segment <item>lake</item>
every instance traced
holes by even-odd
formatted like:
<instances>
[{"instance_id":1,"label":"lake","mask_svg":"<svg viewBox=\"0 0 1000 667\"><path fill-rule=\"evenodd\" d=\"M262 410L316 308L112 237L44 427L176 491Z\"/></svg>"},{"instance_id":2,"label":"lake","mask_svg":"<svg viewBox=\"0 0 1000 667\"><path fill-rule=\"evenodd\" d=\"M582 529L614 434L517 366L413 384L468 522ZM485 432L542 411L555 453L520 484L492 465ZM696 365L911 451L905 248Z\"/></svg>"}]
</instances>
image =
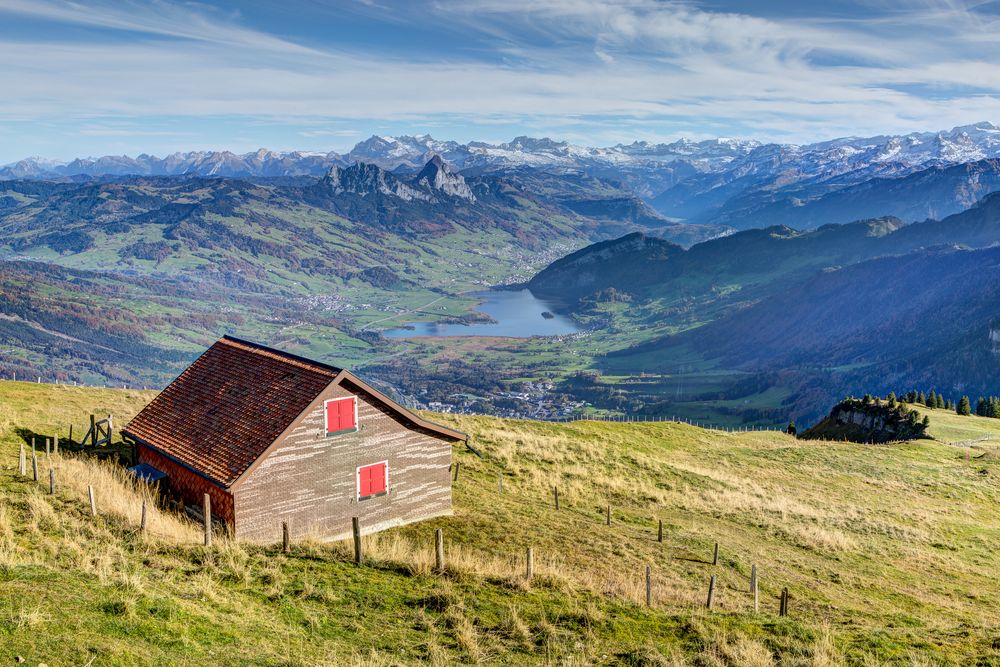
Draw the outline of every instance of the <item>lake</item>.
<instances>
[{"instance_id":1,"label":"lake","mask_svg":"<svg viewBox=\"0 0 1000 667\"><path fill-rule=\"evenodd\" d=\"M480 323L468 325L424 322L409 323L414 329L393 329L382 332L387 337L401 338L423 336L488 336L519 337L564 335L580 331L575 323L568 318L558 315L548 319L542 316L543 311L552 313L552 304L538 299L528 289L516 290L496 290L474 293L468 295L482 300L475 310L488 314L496 323Z\"/></svg>"}]
</instances>

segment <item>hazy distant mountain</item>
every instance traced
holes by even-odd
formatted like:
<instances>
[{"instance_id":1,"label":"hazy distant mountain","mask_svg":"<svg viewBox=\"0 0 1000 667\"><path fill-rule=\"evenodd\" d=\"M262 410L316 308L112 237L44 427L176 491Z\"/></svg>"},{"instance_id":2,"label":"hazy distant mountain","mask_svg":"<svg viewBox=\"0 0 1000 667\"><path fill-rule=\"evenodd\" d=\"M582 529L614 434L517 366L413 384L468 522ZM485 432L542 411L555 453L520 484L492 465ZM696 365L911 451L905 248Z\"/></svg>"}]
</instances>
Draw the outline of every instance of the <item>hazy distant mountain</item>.
<instances>
[{"instance_id":1,"label":"hazy distant mountain","mask_svg":"<svg viewBox=\"0 0 1000 667\"><path fill-rule=\"evenodd\" d=\"M41 178L54 178L72 176L106 177L111 176L171 176L178 175L235 177L322 176L332 165L343 165L347 163L338 153L276 152L261 149L255 152L239 155L226 151L203 151L171 154L163 158L143 154L136 157L122 156L106 156L98 158L79 158L67 163L30 158L0 168L0 179Z\"/></svg>"},{"instance_id":2,"label":"hazy distant mountain","mask_svg":"<svg viewBox=\"0 0 1000 667\"><path fill-rule=\"evenodd\" d=\"M759 146L759 142L722 139L697 142L683 140L667 144L641 142L604 148L590 148L544 138L517 137L509 143L493 144L478 142L462 144L452 141L439 141L428 135L394 137L374 136L359 143L345 155L332 152L274 152L263 149L240 155L225 151L177 153L163 158L148 155L81 158L66 163L30 158L0 168L0 179L59 177L63 176L184 175L240 177L292 176L303 175L321 176L332 166L344 166L359 162L373 164L388 170L419 170L436 154L458 171L528 167L585 171L608 169L627 180L630 170L656 171L676 162L684 163L683 175L715 169ZM664 178L646 174L656 183Z\"/></svg>"},{"instance_id":3,"label":"hazy distant mountain","mask_svg":"<svg viewBox=\"0 0 1000 667\"><path fill-rule=\"evenodd\" d=\"M162 158L147 155L82 158L63 164L34 157L0 168L0 179L106 178L133 175L185 175L250 178L323 177L331 168L366 163L408 178L422 169L437 155L450 170L467 178L486 173L530 169L558 174L575 174L616 182L671 219L743 229L784 224L800 229L854 219L894 215L908 221L948 215L970 205L996 187L1000 142L1000 128L985 122L944 131L860 138L852 137L804 145L772 144L731 139L661 143L637 142L606 147L589 147L546 138L518 137L505 143L439 141L428 135L390 137L373 135L342 155L335 152L276 152L263 149L242 155L224 151L178 153ZM948 168L970 163L966 170Z\"/></svg>"},{"instance_id":4,"label":"hazy distant mountain","mask_svg":"<svg viewBox=\"0 0 1000 667\"><path fill-rule=\"evenodd\" d=\"M1000 244L1000 192L984 197L969 209L943 219L906 224L898 218L886 217L843 224L830 224L811 230L798 230L785 226L746 230L694 245L686 250L661 239L647 238L639 233L593 244L556 261L532 278L529 285L536 294L564 301L581 298L609 287L641 297L669 297L705 295L724 285L733 296L750 288L757 290L795 273L802 274L828 267L843 266L883 256L904 254L920 249L943 245L957 245L979 248Z\"/></svg>"},{"instance_id":5,"label":"hazy distant mountain","mask_svg":"<svg viewBox=\"0 0 1000 667\"><path fill-rule=\"evenodd\" d=\"M908 222L942 218L969 208L984 196L1000 189L1000 159L987 159L948 166L937 165L900 177L878 177L816 196L817 188L786 188L775 191L755 191L729 200L717 214L708 218L715 223L744 228L781 224L804 228L812 228L832 223L842 223L866 217L894 216Z\"/></svg>"},{"instance_id":6,"label":"hazy distant mountain","mask_svg":"<svg viewBox=\"0 0 1000 667\"><path fill-rule=\"evenodd\" d=\"M893 179L931 168L937 168L1000 157L1000 128L985 122L956 128L946 132L842 139L801 146L770 144L758 147L718 169L691 176L653 198L650 203L667 216L699 222L715 222L741 228L756 227L785 222L796 213L795 209L833 192L874 179ZM875 209L853 210L854 217L874 217L890 213ZM833 221L846 222L851 218L841 218ZM795 226L807 226L796 219Z\"/></svg>"},{"instance_id":7,"label":"hazy distant mountain","mask_svg":"<svg viewBox=\"0 0 1000 667\"><path fill-rule=\"evenodd\" d=\"M477 142L462 144L452 141L438 141L428 135L393 137L373 136L359 143L344 156L334 152L276 152L263 149L242 155L224 151L202 151L173 154L163 158L148 155L81 158L65 163L34 157L0 167L0 179L57 177L61 176L184 175L242 177L292 176L301 175L322 176L332 165L343 166L359 162L370 163L389 170L421 168L436 154L457 170L536 167L584 170L602 167L654 169L679 160L698 165L698 169L714 169L758 146L757 141L713 140L698 142L683 140L669 144L652 144L642 142L605 148L589 148L543 138L518 137L508 143L492 144Z\"/></svg>"}]
</instances>

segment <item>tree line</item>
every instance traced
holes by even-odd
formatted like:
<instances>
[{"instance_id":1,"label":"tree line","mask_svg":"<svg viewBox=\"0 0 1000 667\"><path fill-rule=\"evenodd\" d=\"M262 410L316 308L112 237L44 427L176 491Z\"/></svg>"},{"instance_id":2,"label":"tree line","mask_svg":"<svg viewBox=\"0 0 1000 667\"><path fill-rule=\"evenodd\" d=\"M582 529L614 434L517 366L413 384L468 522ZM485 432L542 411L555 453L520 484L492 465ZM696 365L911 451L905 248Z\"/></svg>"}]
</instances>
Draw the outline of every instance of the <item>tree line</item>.
<instances>
[{"instance_id":1,"label":"tree line","mask_svg":"<svg viewBox=\"0 0 1000 667\"><path fill-rule=\"evenodd\" d=\"M972 405L969 397L964 395L956 402L932 390L926 393L924 391L912 390L903 395L902 402L921 405L929 408L953 410L959 415L968 416L972 414ZM986 398L980 397L977 403L975 414L982 416L987 416L1000 418L1000 399L993 397ZM897 398L895 393L890 393L886 400L892 403L896 402Z\"/></svg>"}]
</instances>

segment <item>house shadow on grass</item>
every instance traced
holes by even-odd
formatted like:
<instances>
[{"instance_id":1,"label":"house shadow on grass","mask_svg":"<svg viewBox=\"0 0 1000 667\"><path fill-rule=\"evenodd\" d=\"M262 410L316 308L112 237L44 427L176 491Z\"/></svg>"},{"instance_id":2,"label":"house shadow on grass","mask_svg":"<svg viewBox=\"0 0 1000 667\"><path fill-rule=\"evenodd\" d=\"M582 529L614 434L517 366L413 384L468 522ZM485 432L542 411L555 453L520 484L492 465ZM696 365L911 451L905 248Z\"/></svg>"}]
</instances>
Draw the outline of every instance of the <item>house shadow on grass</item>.
<instances>
[{"instance_id":1,"label":"house shadow on grass","mask_svg":"<svg viewBox=\"0 0 1000 667\"><path fill-rule=\"evenodd\" d=\"M130 445L120 441L98 447L85 447L80 443L71 441L64 437L58 437L58 451L81 453L100 459L111 459L125 466L135 465L135 455L134 448ZM35 451L44 452L47 439L54 452L57 444L54 435L41 433L22 427L14 427L13 433L24 442L26 449L30 451L33 444Z\"/></svg>"},{"instance_id":2,"label":"house shadow on grass","mask_svg":"<svg viewBox=\"0 0 1000 667\"><path fill-rule=\"evenodd\" d=\"M44 451L45 443L45 439L47 436L37 433L33 430L21 427L15 427L14 430L15 435L23 441L27 448L30 448L33 444L37 447L41 447Z\"/></svg>"}]
</instances>

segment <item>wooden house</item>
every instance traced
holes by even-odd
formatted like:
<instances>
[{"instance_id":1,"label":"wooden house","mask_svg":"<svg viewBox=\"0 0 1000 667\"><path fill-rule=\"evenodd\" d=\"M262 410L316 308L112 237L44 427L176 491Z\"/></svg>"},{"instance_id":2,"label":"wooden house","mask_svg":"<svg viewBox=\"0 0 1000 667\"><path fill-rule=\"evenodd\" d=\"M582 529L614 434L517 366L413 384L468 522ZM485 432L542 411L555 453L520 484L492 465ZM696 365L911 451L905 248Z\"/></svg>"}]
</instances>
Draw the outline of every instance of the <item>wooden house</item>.
<instances>
[{"instance_id":1,"label":"wooden house","mask_svg":"<svg viewBox=\"0 0 1000 667\"><path fill-rule=\"evenodd\" d=\"M189 505L201 507L204 493L210 495L213 518L224 521L237 539L258 542L279 541L286 520L292 536L337 539L351 535L351 517L358 516L365 533L451 513L451 466L453 442L468 441L465 434L426 420L397 404L347 371L228 336L215 343L135 417L123 431L123 437L135 445L138 463L164 474L166 489Z\"/></svg>"}]
</instances>

